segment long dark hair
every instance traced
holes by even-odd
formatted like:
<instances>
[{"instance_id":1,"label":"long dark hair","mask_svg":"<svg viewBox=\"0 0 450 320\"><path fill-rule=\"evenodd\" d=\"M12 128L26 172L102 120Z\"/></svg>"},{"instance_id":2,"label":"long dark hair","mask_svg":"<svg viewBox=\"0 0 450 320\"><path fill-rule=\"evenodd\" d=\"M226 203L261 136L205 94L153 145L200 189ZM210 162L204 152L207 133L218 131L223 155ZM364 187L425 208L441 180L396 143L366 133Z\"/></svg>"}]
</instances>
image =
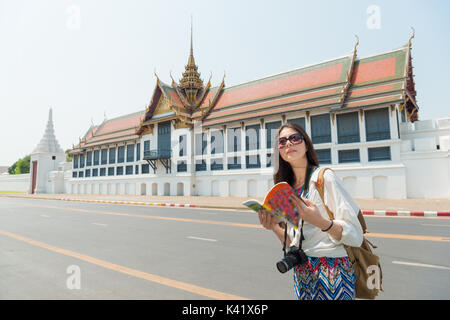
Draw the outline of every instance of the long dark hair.
<instances>
[{"instance_id":1,"label":"long dark hair","mask_svg":"<svg viewBox=\"0 0 450 320\"><path fill-rule=\"evenodd\" d=\"M307 161L310 166L319 166L319 162L312 142L310 138L304 129L300 125L293 123L288 122L280 127L274 142L274 150L276 150L274 154L274 166L275 170L273 177L274 184L276 184L283 181L289 183L293 188L295 181L295 175L290 164L284 160L282 158L279 152L278 145L278 138L282 130L286 128L290 128L302 134L307 151L306 152Z\"/></svg>"}]
</instances>

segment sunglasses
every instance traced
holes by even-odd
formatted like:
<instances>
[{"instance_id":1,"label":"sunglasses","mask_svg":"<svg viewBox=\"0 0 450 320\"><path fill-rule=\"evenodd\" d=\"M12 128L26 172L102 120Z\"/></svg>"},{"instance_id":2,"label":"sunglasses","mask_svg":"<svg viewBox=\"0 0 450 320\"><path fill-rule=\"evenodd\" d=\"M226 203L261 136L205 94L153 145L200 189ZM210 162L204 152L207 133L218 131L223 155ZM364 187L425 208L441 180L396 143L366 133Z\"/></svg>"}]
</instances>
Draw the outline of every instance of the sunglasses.
<instances>
[{"instance_id":1,"label":"sunglasses","mask_svg":"<svg viewBox=\"0 0 450 320\"><path fill-rule=\"evenodd\" d=\"M281 149L285 147L287 143L288 140L294 145L302 143L303 139L304 140L303 136L299 133L295 133L286 138L287 137L283 137L279 138L278 145L279 149Z\"/></svg>"}]
</instances>

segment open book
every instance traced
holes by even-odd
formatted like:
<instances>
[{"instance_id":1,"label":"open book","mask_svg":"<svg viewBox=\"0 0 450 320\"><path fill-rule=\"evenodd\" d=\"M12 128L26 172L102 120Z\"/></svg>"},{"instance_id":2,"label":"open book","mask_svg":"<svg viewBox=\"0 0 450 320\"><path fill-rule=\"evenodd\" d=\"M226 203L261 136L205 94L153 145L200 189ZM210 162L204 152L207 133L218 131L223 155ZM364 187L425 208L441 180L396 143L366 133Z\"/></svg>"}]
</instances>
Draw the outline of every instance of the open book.
<instances>
[{"instance_id":1,"label":"open book","mask_svg":"<svg viewBox=\"0 0 450 320\"><path fill-rule=\"evenodd\" d=\"M277 217L282 221L286 222L292 226L296 229L298 229L299 221L299 214L296 207L289 199L291 194L296 194L295 190L286 182L280 182L273 186L270 191L266 195L263 203L261 203L257 200L251 199L243 203L244 205L257 212L261 209Z\"/></svg>"}]
</instances>

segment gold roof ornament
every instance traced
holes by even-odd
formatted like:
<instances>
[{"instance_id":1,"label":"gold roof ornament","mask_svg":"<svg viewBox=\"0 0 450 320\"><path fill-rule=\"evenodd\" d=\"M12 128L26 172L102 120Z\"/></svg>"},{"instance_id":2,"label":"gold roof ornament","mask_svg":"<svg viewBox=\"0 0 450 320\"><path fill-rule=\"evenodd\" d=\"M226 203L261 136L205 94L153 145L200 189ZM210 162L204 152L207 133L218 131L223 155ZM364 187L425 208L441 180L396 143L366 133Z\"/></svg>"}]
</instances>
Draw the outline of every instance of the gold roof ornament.
<instances>
[{"instance_id":1,"label":"gold roof ornament","mask_svg":"<svg viewBox=\"0 0 450 320\"><path fill-rule=\"evenodd\" d=\"M198 102L197 99L197 94L202 90L203 86L203 82L200 78L200 73L197 72L198 68L195 62L193 51L193 42L192 21L191 23L191 41L190 54L188 59L188 63L185 67L185 71L181 80L180 79L179 87L183 92L186 97L188 102L189 102L190 106L195 107Z\"/></svg>"},{"instance_id":2,"label":"gold roof ornament","mask_svg":"<svg viewBox=\"0 0 450 320\"><path fill-rule=\"evenodd\" d=\"M411 47L412 44L412 40L415 36L415 30L412 26L411 28L412 30L412 34L408 42L408 46Z\"/></svg>"},{"instance_id":3,"label":"gold roof ornament","mask_svg":"<svg viewBox=\"0 0 450 320\"><path fill-rule=\"evenodd\" d=\"M358 44L359 46L359 38L356 34L355 36L357 41L356 42L354 48L354 53L356 56L357 48Z\"/></svg>"},{"instance_id":4,"label":"gold roof ornament","mask_svg":"<svg viewBox=\"0 0 450 320\"><path fill-rule=\"evenodd\" d=\"M356 38L356 42L354 46L352 57L349 70L346 71L346 81L343 85L340 93L341 95L339 102L342 108L347 94L347 92L350 87L354 69L354 64L356 60L357 54L357 48L359 44L359 38L356 34L355 36Z\"/></svg>"}]
</instances>

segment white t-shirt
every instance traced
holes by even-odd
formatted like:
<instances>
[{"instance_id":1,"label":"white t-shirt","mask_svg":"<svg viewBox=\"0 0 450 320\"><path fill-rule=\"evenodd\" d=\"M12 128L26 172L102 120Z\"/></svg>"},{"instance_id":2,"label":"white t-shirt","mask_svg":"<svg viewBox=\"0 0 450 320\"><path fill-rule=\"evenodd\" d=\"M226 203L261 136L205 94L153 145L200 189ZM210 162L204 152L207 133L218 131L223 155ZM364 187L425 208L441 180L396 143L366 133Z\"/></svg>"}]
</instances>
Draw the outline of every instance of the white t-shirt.
<instances>
[{"instance_id":1,"label":"white t-shirt","mask_svg":"<svg viewBox=\"0 0 450 320\"><path fill-rule=\"evenodd\" d=\"M329 233L321 231L319 228L305 221L303 228L304 239L302 243L302 248L306 255L313 257L345 257L347 254L343 244L350 246L361 246L363 239L363 231L357 217L359 210L359 206L345 189L340 179L330 170L326 170L324 174L324 202L333 213L335 218L334 223L339 223L343 228L342 237L340 241L333 239ZM315 204L324 218L330 219L315 185L321 167L318 167L313 173L310 180L309 193L307 198ZM300 237L300 227L297 231L292 227L288 227L288 234L291 240L291 246L298 246ZM299 224L301 227L301 219Z\"/></svg>"}]
</instances>

